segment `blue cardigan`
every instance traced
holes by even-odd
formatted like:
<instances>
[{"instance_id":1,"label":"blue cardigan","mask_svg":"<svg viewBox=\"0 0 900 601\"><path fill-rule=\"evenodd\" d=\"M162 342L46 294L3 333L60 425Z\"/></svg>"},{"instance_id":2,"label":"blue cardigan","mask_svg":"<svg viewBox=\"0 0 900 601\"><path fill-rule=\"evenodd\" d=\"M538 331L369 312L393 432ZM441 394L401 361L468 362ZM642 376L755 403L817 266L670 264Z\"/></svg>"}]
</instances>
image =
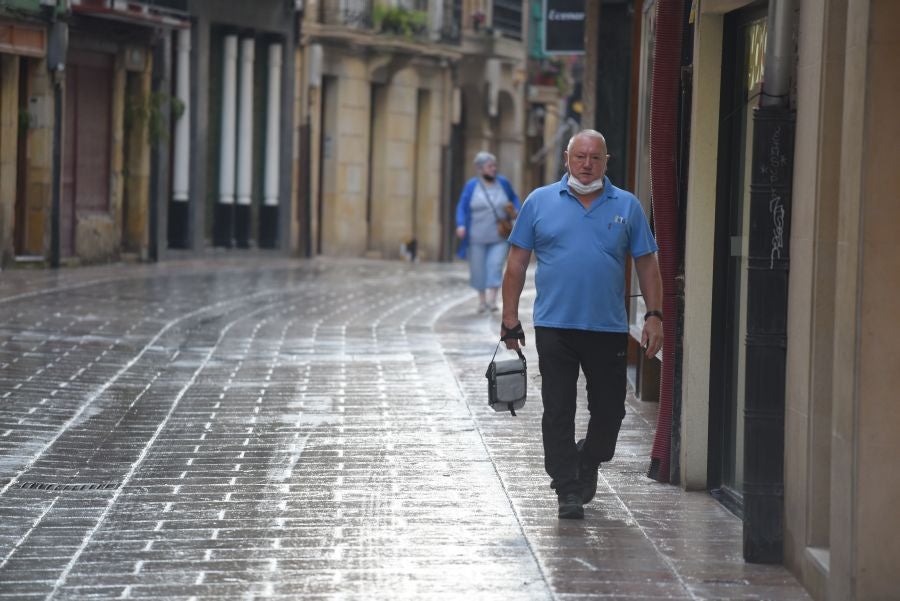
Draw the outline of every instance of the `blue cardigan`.
<instances>
[{"instance_id":1,"label":"blue cardigan","mask_svg":"<svg viewBox=\"0 0 900 601\"><path fill-rule=\"evenodd\" d=\"M471 221L471 202L474 190L478 184L479 177L472 177L465 185L463 189L457 206L456 217L456 227L463 226L466 228L466 235L460 242L457 254L460 258L465 258L469 241L469 236ZM504 190L509 201L512 202L517 211L520 209L520 202L511 185L505 177L498 175L497 180Z\"/></svg>"}]
</instances>

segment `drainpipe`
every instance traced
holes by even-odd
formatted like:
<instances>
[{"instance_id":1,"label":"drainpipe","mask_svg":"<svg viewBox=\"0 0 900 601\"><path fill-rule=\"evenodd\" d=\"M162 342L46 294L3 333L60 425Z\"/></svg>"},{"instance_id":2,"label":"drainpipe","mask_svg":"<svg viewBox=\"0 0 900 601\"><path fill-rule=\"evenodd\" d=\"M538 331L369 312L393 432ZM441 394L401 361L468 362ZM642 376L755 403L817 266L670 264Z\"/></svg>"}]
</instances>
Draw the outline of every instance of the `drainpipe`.
<instances>
[{"instance_id":1,"label":"drainpipe","mask_svg":"<svg viewBox=\"0 0 900 601\"><path fill-rule=\"evenodd\" d=\"M767 32L764 81L761 102L761 106L788 106L788 101L792 60L792 18L794 11L794 0L770 0L767 18Z\"/></svg>"},{"instance_id":2,"label":"drainpipe","mask_svg":"<svg viewBox=\"0 0 900 601\"><path fill-rule=\"evenodd\" d=\"M158 140L151 144L149 194L149 259L155 262L161 259L165 251L166 246L160 224L165 222L168 205L167 185L172 147L163 140ZM171 36L168 32L154 36L152 79L152 91L157 94L171 89L171 63L172 53ZM166 128L171 124L172 112L170 103L166 103L162 108L162 118Z\"/></svg>"},{"instance_id":3,"label":"drainpipe","mask_svg":"<svg viewBox=\"0 0 900 601\"><path fill-rule=\"evenodd\" d=\"M769 0L764 81L760 106L754 112L748 267L744 455L743 556L750 563L781 563L783 559L784 531L784 423L791 190L793 171L794 115L789 105L794 0Z\"/></svg>"},{"instance_id":4,"label":"drainpipe","mask_svg":"<svg viewBox=\"0 0 900 601\"><path fill-rule=\"evenodd\" d=\"M61 265L61 206L62 184L62 150L64 122L64 97L63 88L68 41L68 24L53 17L48 41L47 62L53 83L54 99L54 115L52 159L52 182L50 228L50 266L56 268Z\"/></svg>"},{"instance_id":5,"label":"drainpipe","mask_svg":"<svg viewBox=\"0 0 900 601\"><path fill-rule=\"evenodd\" d=\"M260 211L260 246L275 248L278 241L279 189L281 149L280 134L281 107L282 49L282 43L271 43L268 48L268 80L266 126L264 201Z\"/></svg>"},{"instance_id":6,"label":"drainpipe","mask_svg":"<svg viewBox=\"0 0 900 601\"><path fill-rule=\"evenodd\" d=\"M252 163L253 143L253 77L255 53L255 42L253 38L246 38L241 41L240 60L240 90L238 124L237 157L237 191L234 228L236 245L241 248L249 248L251 213L253 161Z\"/></svg>"}]
</instances>

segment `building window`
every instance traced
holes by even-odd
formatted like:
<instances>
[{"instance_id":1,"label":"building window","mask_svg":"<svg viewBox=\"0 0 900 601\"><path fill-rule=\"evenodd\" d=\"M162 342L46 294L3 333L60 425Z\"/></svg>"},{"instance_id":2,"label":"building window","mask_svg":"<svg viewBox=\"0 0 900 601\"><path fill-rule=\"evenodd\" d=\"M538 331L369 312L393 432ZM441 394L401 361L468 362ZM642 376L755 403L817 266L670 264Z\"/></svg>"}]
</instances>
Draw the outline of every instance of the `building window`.
<instances>
[{"instance_id":1,"label":"building window","mask_svg":"<svg viewBox=\"0 0 900 601\"><path fill-rule=\"evenodd\" d=\"M493 28L506 36L517 39L522 39L522 2L517 0L494 0L493 9Z\"/></svg>"}]
</instances>

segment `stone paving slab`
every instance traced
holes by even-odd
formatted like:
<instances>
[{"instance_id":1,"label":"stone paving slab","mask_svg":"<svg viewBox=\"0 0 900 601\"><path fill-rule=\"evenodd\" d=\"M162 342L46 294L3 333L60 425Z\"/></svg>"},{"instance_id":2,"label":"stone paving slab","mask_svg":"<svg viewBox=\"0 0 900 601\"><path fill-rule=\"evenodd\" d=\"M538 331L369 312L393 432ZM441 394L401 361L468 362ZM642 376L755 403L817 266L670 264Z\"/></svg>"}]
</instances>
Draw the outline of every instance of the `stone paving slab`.
<instances>
[{"instance_id":1,"label":"stone paving slab","mask_svg":"<svg viewBox=\"0 0 900 601\"><path fill-rule=\"evenodd\" d=\"M487 408L483 373L497 338L498 317L477 315L464 265L240 257L51 271L13 271L0 273L0 599L523 599L809 599L783 567L746 565L741 558L741 524L709 496L655 483L644 476L655 422L655 407L630 398L617 458L601 470L598 493L582 522L560 521L542 464L539 379L533 346L526 347L530 368L529 401L517 418ZM526 310L534 295L530 286L522 302Z\"/></svg>"}]
</instances>

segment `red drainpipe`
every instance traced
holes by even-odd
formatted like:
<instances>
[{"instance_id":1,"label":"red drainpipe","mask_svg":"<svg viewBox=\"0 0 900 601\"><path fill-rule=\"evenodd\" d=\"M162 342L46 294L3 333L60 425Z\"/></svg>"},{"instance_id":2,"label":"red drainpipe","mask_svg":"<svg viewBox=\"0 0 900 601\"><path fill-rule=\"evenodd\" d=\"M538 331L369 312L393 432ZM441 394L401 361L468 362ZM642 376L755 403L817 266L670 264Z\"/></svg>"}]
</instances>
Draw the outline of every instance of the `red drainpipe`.
<instances>
[{"instance_id":1,"label":"red drainpipe","mask_svg":"<svg viewBox=\"0 0 900 601\"><path fill-rule=\"evenodd\" d=\"M678 267L678 225L677 221L678 187L676 166L678 109L680 77L683 9L681 0L658 0L655 5L657 10L650 121L650 152L651 196L656 237L660 248L659 258L663 287L664 339L657 428L652 450L648 476L660 482L669 482L672 412L675 373L676 303L676 279Z\"/></svg>"}]
</instances>

